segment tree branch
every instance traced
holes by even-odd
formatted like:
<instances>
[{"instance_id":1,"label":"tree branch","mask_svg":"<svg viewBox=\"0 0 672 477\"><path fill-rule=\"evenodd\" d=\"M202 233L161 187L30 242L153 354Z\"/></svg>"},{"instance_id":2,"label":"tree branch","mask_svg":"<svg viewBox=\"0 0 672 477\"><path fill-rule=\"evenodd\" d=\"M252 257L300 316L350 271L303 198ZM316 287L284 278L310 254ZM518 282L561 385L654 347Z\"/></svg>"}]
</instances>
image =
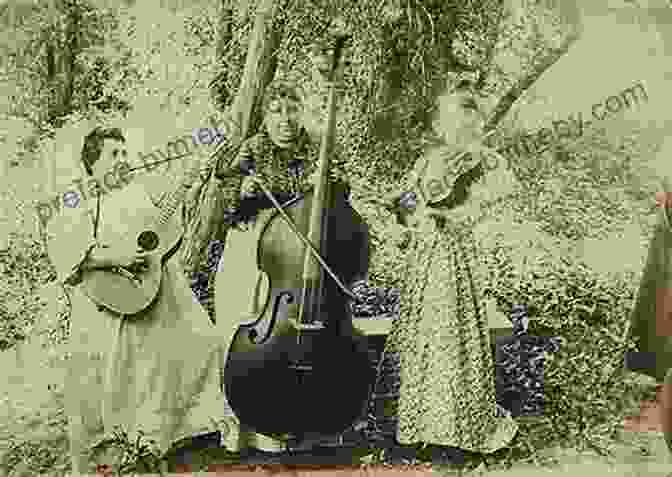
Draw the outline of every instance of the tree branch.
<instances>
[{"instance_id":1,"label":"tree branch","mask_svg":"<svg viewBox=\"0 0 672 477\"><path fill-rule=\"evenodd\" d=\"M279 32L274 30L273 20L275 15L278 0L260 0L256 10L256 19L249 43L245 67L237 93L230 111L230 117L240 126L227 138L235 147L248 137L254 129L257 109L265 88L274 76L277 64L275 53L279 44ZM188 215L193 218L189 220L182 257L183 266L187 273L193 273L201 266L210 241L214 239L225 239L227 231L221 212L224 205L216 178L213 173L201 187L192 210ZM216 161L229 161L234 158L229 155L219 154ZM209 313L214 317L214 309L209 305Z\"/></svg>"},{"instance_id":2,"label":"tree branch","mask_svg":"<svg viewBox=\"0 0 672 477\"><path fill-rule=\"evenodd\" d=\"M274 52L277 47L277 36L273 30L273 20L276 4L276 0L261 0L257 8L254 29L250 40L246 62L240 86L232 107L233 119L241 126L242 140L248 135L253 122L253 113L260 100L261 96L269 78L274 74L276 65Z\"/></svg>"},{"instance_id":3,"label":"tree branch","mask_svg":"<svg viewBox=\"0 0 672 477\"><path fill-rule=\"evenodd\" d=\"M502 28L502 23L504 16L504 1L500 0L497 16L497 22L494 28L494 33L488 44L483 63L479 69L479 77L476 86L479 90L483 88L487 77L487 73L490 69L493 62L497 44L499 40Z\"/></svg>"},{"instance_id":4,"label":"tree branch","mask_svg":"<svg viewBox=\"0 0 672 477\"><path fill-rule=\"evenodd\" d=\"M569 35L559 47L552 49L543 57L537 63L537 65L530 74L520 79L500 100L494 109L485 127L486 132L496 128L499 123L508 112L516 101L538 80L541 75L557 62L568 51L571 46L577 39L577 35Z\"/></svg>"}]
</instances>

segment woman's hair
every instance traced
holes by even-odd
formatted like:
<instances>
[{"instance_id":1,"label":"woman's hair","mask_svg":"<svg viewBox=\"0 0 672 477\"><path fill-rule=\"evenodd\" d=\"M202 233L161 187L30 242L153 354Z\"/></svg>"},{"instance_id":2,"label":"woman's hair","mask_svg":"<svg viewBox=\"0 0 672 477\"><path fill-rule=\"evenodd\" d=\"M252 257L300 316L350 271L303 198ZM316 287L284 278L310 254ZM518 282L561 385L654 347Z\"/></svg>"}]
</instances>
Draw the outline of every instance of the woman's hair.
<instances>
[{"instance_id":1,"label":"woman's hair","mask_svg":"<svg viewBox=\"0 0 672 477\"><path fill-rule=\"evenodd\" d=\"M281 79L276 79L269 84L265 89L262 101L261 108L262 114L266 114L268 107L272 101L282 98L286 98L303 104L303 91L295 84L289 82L289 81Z\"/></svg>"},{"instance_id":2,"label":"woman's hair","mask_svg":"<svg viewBox=\"0 0 672 477\"><path fill-rule=\"evenodd\" d=\"M93 165L99 160L103 144L106 139L111 139L125 143L125 138L120 128L112 128L104 129L100 127L96 127L85 137L81 155L81 160L88 175L93 175Z\"/></svg>"}]
</instances>

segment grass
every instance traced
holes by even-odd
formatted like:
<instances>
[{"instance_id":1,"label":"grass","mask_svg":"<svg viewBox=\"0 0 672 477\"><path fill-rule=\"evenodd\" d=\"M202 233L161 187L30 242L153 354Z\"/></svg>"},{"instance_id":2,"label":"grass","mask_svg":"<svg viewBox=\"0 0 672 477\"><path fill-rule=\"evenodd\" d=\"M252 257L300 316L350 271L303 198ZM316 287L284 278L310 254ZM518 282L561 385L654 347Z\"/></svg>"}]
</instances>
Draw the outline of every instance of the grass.
<instances>
[{"instance_id":1,"label":"grass","mask_svg":"<svg viewBox=\"0 0 672 477\"><path fill-rule=\"evenodd\" d=\"M485 457L475 454L467 454L463 467L432 461L431 452L419 452L404 459L392 458L391 453L375 448L335 449L298 453L293 456L259 456L240 459L239 455L219 449L206 450L200 457L205 469L218 472L238 470L284 472L308 471L315 468L344 469L360 468L368 473L387 473L403 469L424 472L431 470L442 475L454 475L459 470L478 473L487 469L487 475L537 475L541 467L549 473L565 473L575 470L596 477L607 475L649 476L668 475L671 461L661 434L653 432L631 432L623 430L614 439L610 447L610 455L604 456L592 451L553 446L543 449L536 449L532 457L524 457L506 449ZM63 435L61 439L46 439L12 443L0 464L12 476L41 474L56 477L67 473L67 442ZM650 391L650 386L643 385L643 392ZM531 423L535 418L520 418ZM192 464L196 466L197 459L191 459Z\"/></svg>"}]
</instances>

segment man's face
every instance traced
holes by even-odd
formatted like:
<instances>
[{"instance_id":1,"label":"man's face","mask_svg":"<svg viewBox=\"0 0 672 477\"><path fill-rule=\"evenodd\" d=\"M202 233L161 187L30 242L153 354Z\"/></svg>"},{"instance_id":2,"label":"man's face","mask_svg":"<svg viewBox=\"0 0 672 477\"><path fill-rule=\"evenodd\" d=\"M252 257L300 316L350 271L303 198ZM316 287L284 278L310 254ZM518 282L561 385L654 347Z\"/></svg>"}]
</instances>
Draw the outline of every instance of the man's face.
<instances>
[{"instance_id":1,"label":"man's face","mask_svg":"<svg viewBox=\"0 0 672 477\"><path fill-rule=\"evenodd\" d=\"M101 153L99 159L94 164L92 168L93 176L99 179L102 179L106 173L113 171L119 162L127 160L128 153L125 145L123 142L113 139L105 139L103 143Z\"/></svg>"},{"instance_id":2,"label":"man's face","mask_svg":"<svg viewBox=\"0 0 672 477\"><path fill-rule=\"evenodd\" d=\"M283 149L291 147L295 140L298 133L301 110L301 105L297 101L287 98L279 98L269 102L264 119L265 126L270 138L275 145Z\"/></svg>"}]
</instances>

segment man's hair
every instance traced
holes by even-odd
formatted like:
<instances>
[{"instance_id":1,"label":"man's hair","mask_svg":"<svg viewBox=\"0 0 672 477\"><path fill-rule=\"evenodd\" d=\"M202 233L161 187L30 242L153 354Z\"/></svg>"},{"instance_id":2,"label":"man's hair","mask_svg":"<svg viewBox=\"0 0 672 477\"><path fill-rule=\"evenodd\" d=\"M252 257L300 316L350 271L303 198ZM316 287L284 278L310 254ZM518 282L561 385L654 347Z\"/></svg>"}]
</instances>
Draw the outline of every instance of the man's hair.
<instances>
[{"instance_id":1,"label":"man's hair","mask_svg":"<svg viewBox=\"0 0 672 477\"><path fill-rule=\"evenodd\" d=\"M265 89L261 106L262 114L266 114L268 107L272 101L282 98L286 98L303 104L303 92L299 86L282 79L276 79L269 84Z\"/></svg>"},{"instance_id":2,"label":"man's hair","mask_svg":"<svg viewBox=\"0 0 672 477\"><path fill-rule=\"evenodd\" d=\"M112 128L104 129L100 127L96 127L85 137L81 155L81 160L88 175L93 175L93 165L99 160L103 144L106 139L111 139L125 143L125 138L120 128Z\"/></svg>"}]
</instances>

